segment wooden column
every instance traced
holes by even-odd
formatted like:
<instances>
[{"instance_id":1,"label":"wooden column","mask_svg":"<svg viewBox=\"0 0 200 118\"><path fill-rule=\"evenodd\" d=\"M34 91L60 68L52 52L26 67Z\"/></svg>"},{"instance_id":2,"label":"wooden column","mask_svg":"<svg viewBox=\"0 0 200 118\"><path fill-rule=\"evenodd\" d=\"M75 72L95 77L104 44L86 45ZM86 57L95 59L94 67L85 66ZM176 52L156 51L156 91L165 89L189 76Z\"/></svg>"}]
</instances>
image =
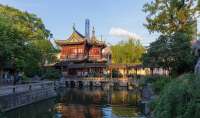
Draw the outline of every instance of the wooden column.
<instances>
[{"instance_id":1,"label":"wooden column","mask_svg":"<svg viewBox=\"0 0 200 118\"><path fill-rule=\"evenodd\" d=\"M126 71L124 66L123 71L123 79L125 79Z\"/></svg>"},{"instance_id":2,"label":"wooden column","mask_svg":"<svg viewBox=\"0 0 200 118\"><path fill-rule=\"evenodd\" d=\"M112 80L112 68L110 68L110 74Z\"/></svg>"}]
</instances>

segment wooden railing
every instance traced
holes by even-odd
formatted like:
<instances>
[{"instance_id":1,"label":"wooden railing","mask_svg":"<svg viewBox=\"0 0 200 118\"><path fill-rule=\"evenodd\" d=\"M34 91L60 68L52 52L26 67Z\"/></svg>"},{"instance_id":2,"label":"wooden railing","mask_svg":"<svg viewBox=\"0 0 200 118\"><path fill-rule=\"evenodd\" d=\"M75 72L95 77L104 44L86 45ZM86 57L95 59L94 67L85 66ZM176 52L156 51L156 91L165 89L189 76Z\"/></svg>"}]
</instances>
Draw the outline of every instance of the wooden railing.
<instances>
[{"instance_id":1,"label":"wooden railing","mask_svg":"<svg viewBox=\"0 0 200 118\"><path fill-rule=\"evenodd\" d=\"M79 60L87 58L87 55L86 55L80 54L82 55L71 55L63 57L64 60Z\"/></svg>"},{"instance_id":2,"label":"wooden railing","mask_svg":"<svg viewBox=\"0 0 200 118\"><path fill-rule=\"evenodd\" d=\"M83 81L81 80L86 81L128 81L131 79L127 78L112 78L98 77L77 77L69 78L71 77L66 77L65 80L73 80L80 81L78 80Z\"/></svg>"}]
</instances>

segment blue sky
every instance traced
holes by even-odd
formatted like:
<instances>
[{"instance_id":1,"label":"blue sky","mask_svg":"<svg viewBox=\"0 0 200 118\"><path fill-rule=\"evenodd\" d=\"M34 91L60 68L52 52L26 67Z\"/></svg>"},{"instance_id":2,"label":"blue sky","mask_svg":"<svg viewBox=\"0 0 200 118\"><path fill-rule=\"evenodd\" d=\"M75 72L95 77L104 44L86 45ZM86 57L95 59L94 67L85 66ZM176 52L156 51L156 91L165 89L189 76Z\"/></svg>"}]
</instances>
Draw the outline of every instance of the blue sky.
<instances>
[{"instance_id":1,"label":"blue sky","mask_svg":"<svg viewBox=\"0 0 200 118\"><path fill-rule=\"evenodd\" d=\"M112 28L116 28L125 30L129 32L129 33L133 33L142 37L141 41L144 46L155 40L157 36L156 34L150 34L143 25L145 18L146 14L142 12L142 8L144 4L151 0L0 0L1 4L12 6L16 8L36 14L38 17L42 18L47 28L52 32L55 39L65 39L71 34L72 30L73 23L75 23L77 30L83 34L84 34L84 23L86 18L89 18L92 26L94 26L96 30L96 35L98 36L102 35L104 40L112 44L119 42L121 40L125 40L121 37L117 36L111 36L109 33Z\"/></svg>"}]
</instances>

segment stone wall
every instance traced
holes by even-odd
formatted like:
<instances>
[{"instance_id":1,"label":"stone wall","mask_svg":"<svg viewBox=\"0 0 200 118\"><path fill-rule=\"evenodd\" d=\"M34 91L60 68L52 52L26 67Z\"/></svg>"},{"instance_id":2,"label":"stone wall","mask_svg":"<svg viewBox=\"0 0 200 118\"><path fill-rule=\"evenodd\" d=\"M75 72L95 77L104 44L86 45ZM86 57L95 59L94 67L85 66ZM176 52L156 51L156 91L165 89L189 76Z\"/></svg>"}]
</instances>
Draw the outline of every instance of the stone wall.
<instances>
[{"instance_id":1,"label":"stone wall","mask_svg":"<svg viewBox=\"0 0 200 118\"><path fill-rule=\"evenodd\" d=\"M55 97L57 95L56 92L53 87L48 87L50 88L42 88L44 89L40 88L41 89L32 90L24 92L11 94L3 96L0 97L0 109L3 111L8 111L25 105L32 104L32 103L47 99L53 97Z\"/></svg>"}]
</instances>

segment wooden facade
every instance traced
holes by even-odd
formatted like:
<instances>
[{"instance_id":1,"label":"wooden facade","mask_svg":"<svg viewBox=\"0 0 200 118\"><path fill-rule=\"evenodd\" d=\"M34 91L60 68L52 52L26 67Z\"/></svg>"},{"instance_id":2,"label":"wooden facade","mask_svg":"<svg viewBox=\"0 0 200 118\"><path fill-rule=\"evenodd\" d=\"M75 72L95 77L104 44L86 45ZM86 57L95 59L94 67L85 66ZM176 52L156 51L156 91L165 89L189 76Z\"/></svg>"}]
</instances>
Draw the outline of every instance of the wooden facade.
<instances>
[{"instance_id":1,"label":"wooden facade","mask_svg":"<svg viewBox=\"0 0 200 118\"><path fill-rule=\"evenodd\" d=\"M102 50L107 47L105 43L96 39L94 28L93 31L92 36L89 38L87 38L81 34L80 34L74 27L73 32L69 38L65 40L57 40L56 43L60 48L60 58L59 56L60 62L55 65L58 68L62 69L63 75L67 77L73 77L92 76L100 76L104 73L103 72L107 65L107 59L103 57Z\"/></svg>"}]
</instances>

